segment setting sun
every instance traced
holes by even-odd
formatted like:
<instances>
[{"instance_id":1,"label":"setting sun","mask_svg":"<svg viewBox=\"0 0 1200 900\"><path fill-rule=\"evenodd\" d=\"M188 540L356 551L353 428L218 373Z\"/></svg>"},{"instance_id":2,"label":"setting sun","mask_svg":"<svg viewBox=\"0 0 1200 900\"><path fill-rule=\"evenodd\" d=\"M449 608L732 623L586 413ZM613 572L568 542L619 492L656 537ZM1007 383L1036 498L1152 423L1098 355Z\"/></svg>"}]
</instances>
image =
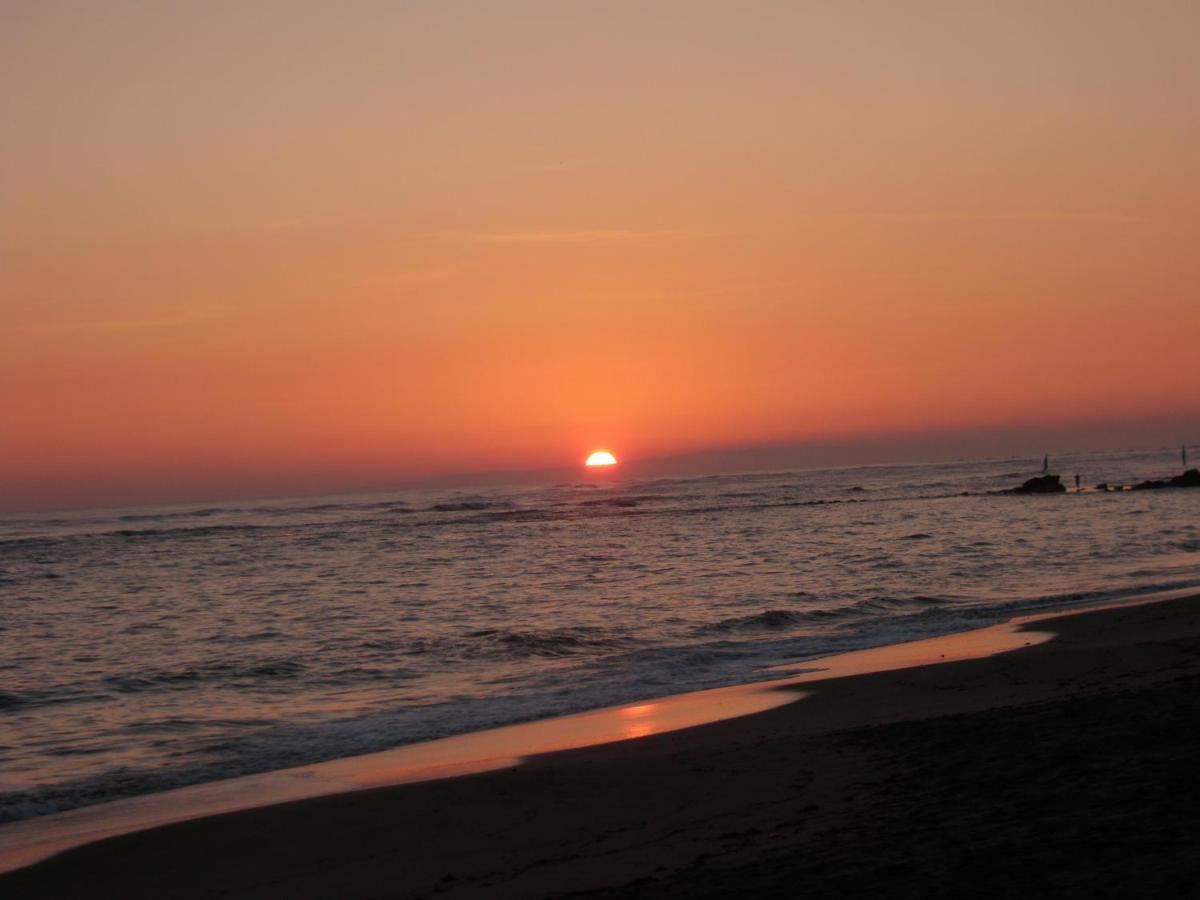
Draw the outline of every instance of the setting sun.
<instances>
[{"instance_id":1,"label":"setting sun","mask_svg":"<svg viewBox=\"0 0 1200 900\"><path fill-rule=\"evenodd\" d=\"M617 459L611 452L603 450L597 450L590 454L586 461L585 465L589 467L595 467L612 466L617 463Z\"/></svg>"}]
</instances>

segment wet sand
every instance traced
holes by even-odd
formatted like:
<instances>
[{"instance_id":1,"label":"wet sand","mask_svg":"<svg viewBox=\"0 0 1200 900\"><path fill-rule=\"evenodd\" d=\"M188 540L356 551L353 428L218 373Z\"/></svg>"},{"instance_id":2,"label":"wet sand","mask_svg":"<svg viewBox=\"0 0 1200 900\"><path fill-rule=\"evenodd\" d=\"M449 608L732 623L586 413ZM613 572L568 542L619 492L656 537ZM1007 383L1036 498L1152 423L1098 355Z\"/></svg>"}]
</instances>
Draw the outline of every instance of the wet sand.
<instances>
[{"instance_id":1,"label":"wet sand","mask_svg":"<svg viewBox=\"0 0 1200 900\"><path fill-rule=\"evenodd\" d=\"M1029 645L996 656L857 675L812 674L788 691L804 690L805 699L748 716L612 744L552 753L472 776L338 794L188 821L90 844L0 878L4 897L343 897L631 895L635 896L824 895L1191 895L1200 875L1200 839L1193 826L1200 789L1200 652L1200 599L1177 599L1029 623ZM1053 632L1056 639L1038 644L1034 632Z\"/></svg>"}]
</instances>

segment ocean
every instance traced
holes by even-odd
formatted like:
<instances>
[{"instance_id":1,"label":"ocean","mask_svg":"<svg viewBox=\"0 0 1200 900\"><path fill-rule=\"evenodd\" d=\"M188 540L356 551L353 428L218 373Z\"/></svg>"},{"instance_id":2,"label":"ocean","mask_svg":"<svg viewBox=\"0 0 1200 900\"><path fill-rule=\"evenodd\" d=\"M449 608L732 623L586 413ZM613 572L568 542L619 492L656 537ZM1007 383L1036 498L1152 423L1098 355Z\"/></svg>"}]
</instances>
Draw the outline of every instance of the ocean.
<instances>
[{"instance_id":1,"label":"ocean","mask_svg":"<svg viewBox=\"0 0 1200 900\"><path fill-rule=\"evenodd\" d=\"M1022 496L993 494L1039 472L1041 459L1005 460L634 480L586 478L545 487L399 491L381 494L0 517L0 823L198 782L316 762L459 733L709 687L777 677L771 665L991 624L1017 612L1200 585L1200 490ZM1053 471L1084 474L1084 484L1131 482L1178 472L1177 450L1058 456Z\"/></svg>"}]
</instances>

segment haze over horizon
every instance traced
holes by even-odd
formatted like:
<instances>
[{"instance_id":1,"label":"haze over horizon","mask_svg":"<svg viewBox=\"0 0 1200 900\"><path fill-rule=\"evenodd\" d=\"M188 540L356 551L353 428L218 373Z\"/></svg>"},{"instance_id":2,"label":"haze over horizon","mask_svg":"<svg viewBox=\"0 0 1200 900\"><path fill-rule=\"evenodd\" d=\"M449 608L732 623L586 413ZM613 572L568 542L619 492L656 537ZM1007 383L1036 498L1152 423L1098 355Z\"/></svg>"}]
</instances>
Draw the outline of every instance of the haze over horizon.
<instances>
[{"instance_id":1,"label":"haze over horizon","mask_svg":"<svg viewBox=\"0 0 1200 900\"><path fill-rule=\"evenodd\" d=\"M0 515L201 504L381 494L424 489L469 490L489 487L550 484L565 481L603 484L661 478L777 471L797 471L895 465L900 466L991 459L1028 460L1030 474L1039 468L1043 453L1055 457L1115 451L1177 450L1176 435L1197 433L1195 416L1112 423L1081 422L1043 423L1014 428L841 437L802 443L782 442L694 449L666 456L623 458L612 471L588 473L580 460L535 468L470 470L399 478L387 471L372 473L327 471L261 473L257 485L247 488L240 476L209 475L208 479L193 477L182 491L171 472L151 481L140 472L136 481L84 485L30 485L27 494L17 491L6 496ZM1200 441L1186 440L1189 449Z\"/></svg>"},{"instance_id":2,"label":"haze over horizon","mask_svg":"<svg viewBox=\"0 0 1200 900\"><path fill-rule=\"evenodd\" d=\"M9 5L0 37L0 108L8 125L0 181L0 511L336 492L476 472L558 469L603 446L634 462L700 454L718 469L755 447L795 447L795 460L918 458L1168 445L1196 440L1197 214L1200 210L1200 62L1193 48L1200 10L1196 3L893 4L743 2L582 3L184 3L161 9L134 3Z\"/></svg>"}]
</instances>

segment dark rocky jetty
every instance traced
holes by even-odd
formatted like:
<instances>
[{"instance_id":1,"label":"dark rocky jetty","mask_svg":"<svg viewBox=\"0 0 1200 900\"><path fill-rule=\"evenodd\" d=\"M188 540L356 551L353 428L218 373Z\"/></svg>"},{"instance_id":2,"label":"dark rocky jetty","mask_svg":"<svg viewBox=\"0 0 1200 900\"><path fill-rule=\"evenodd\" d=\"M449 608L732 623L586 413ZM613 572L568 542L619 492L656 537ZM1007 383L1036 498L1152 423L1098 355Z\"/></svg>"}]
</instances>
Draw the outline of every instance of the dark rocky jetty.
<instances>
[{"instance_id":1,"label":"dark rocky jetty","mask_svg":"<svg viewBox=\"0 0 1200 900\"><path fill-rule=\"evenodd\" d=\"M1019 494L1032 494L1061 493L1066 491L1065 486L1061 484L1060 475L1048 474L1028 479L1019 487L1012 489L1012 493Z\"/></svg>"},{"instance_id":2,"label":"dark rocky jetty","mask_svg":"<svg viewBox=\"0 0 1200 900\"><path fill-rule=\"evenodd\" d=\"M1104 493L1175 488L1200 487L1200 469L1191 468L1179 475L1166 479L1147 480L1133 485L1111 484L1104 482L1096 485L1094 491ZM1061 475L1047 474L1028 479L1021 486L1005 490L987 492L993 494L1043 494L1064 493L1068 490L1061 482Z\"/></svg>"},{"instance_id":3,"label":"dark rocky jetty","mask_svg":"<svg viewBox=\"0 0 1200 900\"><path fill-rule=\"evenodd\" d=\"M1147 490L1180 487L1200 487L1200 469L1192 468L1179 475L1166 480L1148 480L1132 486L1132 490Z\"/></svg>"}]
</instances>

